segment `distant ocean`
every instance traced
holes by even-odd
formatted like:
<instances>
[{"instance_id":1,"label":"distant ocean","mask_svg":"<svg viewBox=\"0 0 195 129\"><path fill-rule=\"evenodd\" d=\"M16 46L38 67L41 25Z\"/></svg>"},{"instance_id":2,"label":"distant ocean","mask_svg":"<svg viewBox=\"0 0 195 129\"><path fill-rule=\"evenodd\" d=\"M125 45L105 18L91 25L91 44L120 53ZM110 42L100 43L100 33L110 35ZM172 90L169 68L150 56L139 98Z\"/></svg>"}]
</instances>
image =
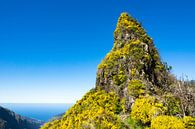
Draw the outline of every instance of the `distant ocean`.
<instances>
[{"instance_id":1,"label":"distant ocean","mask_svg":"<svg viewBox=\"0 0 195 129\"><path fill-rule=\"evenodd\" d=\"M21 104L15 103L2 103L4 104L0 104L0 106L1 106L15 112L16 113L23 116L35 119L41 120L46 122L51 119L51 118L55 116L63 113L70 108L73 104L23 104L19 103Z\"/></svg>"}]
</instances>

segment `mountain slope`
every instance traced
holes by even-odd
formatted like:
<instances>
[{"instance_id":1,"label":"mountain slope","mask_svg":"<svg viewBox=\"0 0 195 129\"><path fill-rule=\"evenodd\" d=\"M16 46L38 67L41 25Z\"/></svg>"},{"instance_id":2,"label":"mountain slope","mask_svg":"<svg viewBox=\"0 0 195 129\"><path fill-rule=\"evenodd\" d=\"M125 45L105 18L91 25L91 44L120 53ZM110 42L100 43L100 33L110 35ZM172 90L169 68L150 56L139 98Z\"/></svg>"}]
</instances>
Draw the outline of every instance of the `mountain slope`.
<instances>
[{"instance_id":1,"label":"mountain slope","mask_svg":"<svg viewBox=\"0 0 195 129\"><path fill-rule=\"evenodd\" d=\"M2 107L0 107L0 129L38 129L41 125L42 124L44 123L42 122L37 120L26 118L16 114L13 112L9 110Z\"/></svg>"},{"instance_id":2,"label":"mountain slope","mask_svg":"<svg viewBox=\"0 0 195 129\"><path fill-rule=\"evenodd\" d=\"M122 13L118 21L116 29L114 33L114 45L112 49L101 62L98 67L96 82L96 87L90 91L70 109L68 110L60 120L55 120L44 125L41 129L118 129L141 128L164 129L168 128L173 129L183 129L188 128L194 129L195 125L195 104L195 100L193 95L187 87L186 84L181 81L176 80L170 73L171 67L161 61L159 54L153 43L153 40L147 35L145 31L138 22L126 13Z\"/></svg>"}]
</instances>

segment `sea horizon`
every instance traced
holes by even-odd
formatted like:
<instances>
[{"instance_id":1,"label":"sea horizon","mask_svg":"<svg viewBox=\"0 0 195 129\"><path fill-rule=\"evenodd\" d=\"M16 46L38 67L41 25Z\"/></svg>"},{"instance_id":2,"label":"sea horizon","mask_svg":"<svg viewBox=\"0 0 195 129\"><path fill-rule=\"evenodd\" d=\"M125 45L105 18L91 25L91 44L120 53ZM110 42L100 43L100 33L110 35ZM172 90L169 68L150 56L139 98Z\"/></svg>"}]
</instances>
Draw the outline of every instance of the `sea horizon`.
<instances>
[{"instance_id":1,"label":"sea horizon","mask_svg":"<svg viewBox=\"0 0 195 129\"><path fill-rule=\"evenodd\" d=\"M0 103L0 107L1 106L10 110L14 112L19 115L33 119L40 120L46 122L50 120L54 117L60 114L62 114L66 112L73 104L74 103Z\"/></svg>"}]
</instances>

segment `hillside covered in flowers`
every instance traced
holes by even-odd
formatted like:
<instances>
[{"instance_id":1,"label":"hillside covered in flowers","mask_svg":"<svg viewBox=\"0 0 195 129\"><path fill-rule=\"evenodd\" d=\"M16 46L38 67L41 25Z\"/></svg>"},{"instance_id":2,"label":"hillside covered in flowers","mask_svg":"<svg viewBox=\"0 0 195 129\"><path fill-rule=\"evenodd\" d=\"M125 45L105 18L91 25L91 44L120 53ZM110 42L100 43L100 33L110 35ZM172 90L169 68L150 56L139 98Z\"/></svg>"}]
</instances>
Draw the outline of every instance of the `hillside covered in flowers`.
<instances>
[{"instance_id":1,"label":"hillside covered in flowers","mask_svg":"<svg viewBox=\"0 0 195 129\"><path fill-rule=\"evenodd\" d=\"M171 67L166 64L168 63L162 62L159 54L154 44L152 39L148 36L146 32L142 27L140 23L126 13L122 13L118 20L117 26L114 32L114 45L110 52L107 54L98 67L96 81L96 87L88 92L88 93L64 114L62 118L45 124L41 129L146 129L195 129L195 93L192 88L191 84L183 80L178 80L170 73Z\"/></svg>"}]
</instances>

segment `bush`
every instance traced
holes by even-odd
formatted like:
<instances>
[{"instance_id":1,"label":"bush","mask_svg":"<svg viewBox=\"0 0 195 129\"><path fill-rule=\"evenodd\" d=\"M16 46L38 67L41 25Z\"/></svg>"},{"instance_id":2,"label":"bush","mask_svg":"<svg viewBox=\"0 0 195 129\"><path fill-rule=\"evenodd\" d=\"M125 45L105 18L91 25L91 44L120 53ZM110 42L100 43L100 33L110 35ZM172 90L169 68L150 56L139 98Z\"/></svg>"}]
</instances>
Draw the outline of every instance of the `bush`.
<instances>
[{"instance_id":1,"label":"bush","mask_svg":"<svg viewBox=\"0 0 195 129\"><path fill-rule=\"evenodd\" d=\"M145 92L145 86L142 82L142 81L134 79L135 80L132 80L129 82L128 89L129 94L135 97L139 97L139 96L144 94Z\"/></svg>"},{"instance_id":2,"label":"bush","mask_svg":"<svg viewBox=\"0 0 195 129\"><path fill-rule=\"evenodd\" d=\"M182 120L176 117L172 116L159 116L155 118L151 121L151 129L185 129L184 122L183 124Z\"/></svg>"},{"instance_id":3,"label":"bush","mask_svg":"<svg viewBox=\"0 0 195 129\"><path fill-rule=\"evenodd\" d=\"M155 98L150 96L146 96L144 99L144 97L136 99L135 103L133 104L131 114L131 118L133 118L135 120L140 121L144 124L150 124L151 120L159 115L165 114L164 113L166 109L163 105L163 104L156 102L156 99Z\"/></svg>"},{"instance_id":4,"label":"bush","mask_svg":"<svg viewBox=\"0 0 195 129\"><path fill-rule=\"evenodd\" d=\"M71 108L68 110L61 120L55 120L44 125L41 129L74 129L89 129L93 128L100 129L118 129L122 128L123 125L121 120L120 119L119 114L122 110L122 108L120 105L120 101L119 97L115 95L116 94L112 92L108 93L102 90L93 90L88 93L79 101Z\"/></svg>"},{"instance_id":5,"label":"bush","mask_svg":"<svg viewBox=\"0 0 195 129\"><path fill-rule=\"evenodd\" d=\"M190 116L185 116L183 120L185 125L186 129L195 129L195 118L193 118Z\"/></svg>"},{"instance_id":6,"label":"bush","mask_svg":"<svg viewBox=\"0 0 195 129\"><path fill-rule=\"evenodd\" d=\"M128 124L130 127L130 129L144 129L144 128L140 122L130 118L128 120Z\"/></svg>"},{"instance_id":7,"label":"bush","mask_svg":"<svg viewBox=\"0 0 195 129\"><path fill-rule=\"evenodd\" d=\"M170 92L168 95L167 93L164 97L165 101L165 104L168 110L167 111L167 115L173 116L172 115L174 116L182 113L180 106L180 100L179 102L178 98L174 97Z\"/></svg>"}]
</instances>

